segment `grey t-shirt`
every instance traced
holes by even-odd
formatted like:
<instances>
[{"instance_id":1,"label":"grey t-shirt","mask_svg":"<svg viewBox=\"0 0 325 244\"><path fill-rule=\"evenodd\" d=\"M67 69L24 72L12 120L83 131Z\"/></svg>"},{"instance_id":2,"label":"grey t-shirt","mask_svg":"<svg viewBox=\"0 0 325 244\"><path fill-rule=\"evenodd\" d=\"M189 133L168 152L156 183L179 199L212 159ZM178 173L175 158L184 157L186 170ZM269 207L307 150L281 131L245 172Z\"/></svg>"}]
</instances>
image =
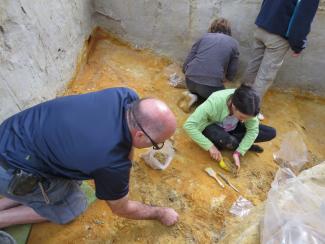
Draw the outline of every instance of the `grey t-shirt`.
<instances>
[{"instance_id":1,"label":"grey t-shirt","mask_svg":"<svg viewBox=\"0 0 325 244\"><path fill-rule=\"evenodd\" d=\"M183 71L188 79L199 84L211 86L222 86L223 79L232 80L236 74L237 70L239 53L238 48L238 42L230 36L220 33L206 33L203 37L198 40L192 47L191 51L185 61L183 67Z\"/></svg>"}]
</instances>

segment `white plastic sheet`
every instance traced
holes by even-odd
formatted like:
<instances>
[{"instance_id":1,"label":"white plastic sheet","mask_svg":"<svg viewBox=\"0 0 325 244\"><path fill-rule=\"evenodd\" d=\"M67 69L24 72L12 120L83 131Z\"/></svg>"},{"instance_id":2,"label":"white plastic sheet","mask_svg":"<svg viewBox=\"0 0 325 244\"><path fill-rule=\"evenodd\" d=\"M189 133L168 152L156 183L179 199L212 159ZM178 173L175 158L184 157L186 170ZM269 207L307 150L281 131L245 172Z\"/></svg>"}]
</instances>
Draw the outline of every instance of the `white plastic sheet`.
<instances>
[{"instance_id":1,"label":"white plastic sheet","mask_svg":"<svg viewBox=\"0 0 325 244\"><path fill-rule=\"evenodd\" d=\"M290 168L293 172L297 174L308 160L307 155L308 157L308 153L307 148L302 138L297 131L291 131L284 135L284 139L282 141L279 151L273 154L274 160L283 168Z\"/></svg>"},{"instance_id":2,"label":"white plastic sheet","mask_svg":"<svg viewBox=\"0 0 325 244\"><path fill-rule=\"evenodd\" d=\"M325 243L325 230L324 226L325 214L325 162L307 170L303 171L298 177L288 168L280 168L277 173L271 189L268 194L261 238L262 244L276 244L280 243L291 244L321 244Z\"/></svg>"}]
</instances>

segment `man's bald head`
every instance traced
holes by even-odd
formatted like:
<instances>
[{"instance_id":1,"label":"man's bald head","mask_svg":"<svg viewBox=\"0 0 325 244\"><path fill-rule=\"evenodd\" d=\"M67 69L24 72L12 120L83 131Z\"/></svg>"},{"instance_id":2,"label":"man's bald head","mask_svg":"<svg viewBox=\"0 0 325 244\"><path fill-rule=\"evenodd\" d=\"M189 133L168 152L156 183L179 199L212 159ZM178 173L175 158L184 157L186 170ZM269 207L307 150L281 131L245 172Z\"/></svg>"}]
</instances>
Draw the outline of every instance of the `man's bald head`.
<instances>
[{"instance_id":1,"label":"man's bald head","mask_svg":"<svg viewBox=\"0 0 325 244\"><path fill-rule=\"evenodd\" d=\"M169 138L174 134L177 125L175 116L168 106L162 101L157 99L151 98L145 98L135 102L131 108L132 110L131 116L129 116L129 124L133 140L138 138L134 138L137 131L142 131L137 124L136 121L140 124L148 135L157 143L163 142ZM133 113L136 118L132 117L132 112ZM147 146L151 146L150 144Z\"/></svg>"}]
</instances>

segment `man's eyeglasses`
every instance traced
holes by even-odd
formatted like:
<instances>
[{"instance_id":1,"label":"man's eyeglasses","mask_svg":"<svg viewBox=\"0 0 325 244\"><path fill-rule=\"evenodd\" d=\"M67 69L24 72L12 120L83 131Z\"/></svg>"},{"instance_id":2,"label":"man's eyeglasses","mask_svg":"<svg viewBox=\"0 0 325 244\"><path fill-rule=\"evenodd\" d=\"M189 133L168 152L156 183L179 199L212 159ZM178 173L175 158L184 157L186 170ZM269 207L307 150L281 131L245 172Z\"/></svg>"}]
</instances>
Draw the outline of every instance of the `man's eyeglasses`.
<instances>
[{"instance_id":1,"label":"man's eyeglasses","mask_svg":"<svg viewBox=\"0 0 325 244\"><path fill-rule=\"evenodd\" d=\"M141 130L148 138L152 144L153 145L153 149L155 150L159 150L163 148L164 144L164 142L160 143L159 144L154 141L143 128L139 122L138 121L136 117L132 108L130 109L134 120L137 125Z\"/></svg>"}]
</instances>

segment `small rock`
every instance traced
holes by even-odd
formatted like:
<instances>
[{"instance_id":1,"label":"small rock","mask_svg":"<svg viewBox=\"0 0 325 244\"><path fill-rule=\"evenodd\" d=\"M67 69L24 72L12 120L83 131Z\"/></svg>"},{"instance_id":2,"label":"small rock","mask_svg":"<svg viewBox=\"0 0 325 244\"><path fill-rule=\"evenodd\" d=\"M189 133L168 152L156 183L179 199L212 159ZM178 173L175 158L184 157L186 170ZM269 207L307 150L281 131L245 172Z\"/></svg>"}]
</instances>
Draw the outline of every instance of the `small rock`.
<instances>
[{"instance_id":1,"label":"small rock","mask_svg":"<svg viewBox=\"0 0 325 244\"><path fill-rule=\"evenodd\" d=\"M95 219L94 222L95 224L99 224L100 225L104 224L104 222L100 220Z\"/></svg>"},{"instance_id":2,"label":"small rock","mask_svg":"<svg viewBox=\"0 0 325 244\"><path fill-rule=\"evenodd\" d=\"M216 209L220 207L223 203L226 197L225 195L221 195L218 197L214 197L211 199L210 208L212 209Z\"/></svg>"},{"instance_id":3,"label":"small rock","mask_svg":"<svg viewBox=\"0 0 325 244\"><path fill-rule=\"evenodd\" d=\"M174 202L178 199L178 195L176 191L172 190L168 195L168 197L169 201Z\"/></svg>"}]
</instances>

